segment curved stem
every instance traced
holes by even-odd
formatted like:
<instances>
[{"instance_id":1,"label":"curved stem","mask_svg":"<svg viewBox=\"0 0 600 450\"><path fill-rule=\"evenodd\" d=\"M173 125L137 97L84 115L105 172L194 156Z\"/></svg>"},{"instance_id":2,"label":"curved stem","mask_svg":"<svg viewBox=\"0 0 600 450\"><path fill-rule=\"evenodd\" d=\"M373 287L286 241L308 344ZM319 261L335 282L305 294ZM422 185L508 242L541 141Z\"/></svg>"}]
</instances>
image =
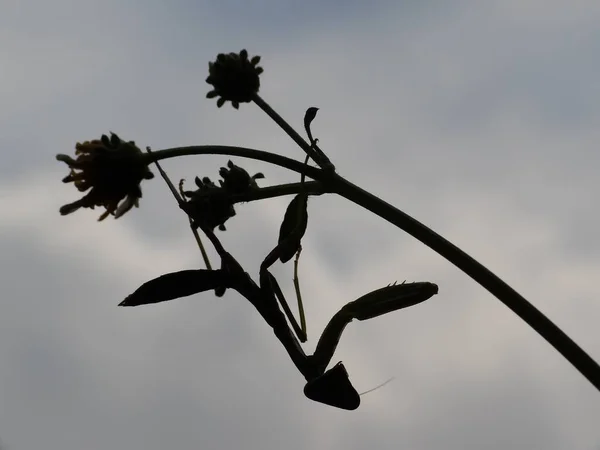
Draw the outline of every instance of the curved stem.
<instances>
[{"instance_id":1,"label":"curved stem","mask_svg":"<svg viewBox=\"0 0 600 450\"><path fill-rule=\"evenodd\" d=\"M249 148L242 147L215 145L205 145L201 146L196 146L180 147L158 150L142 155L150 163L160 160L182 156L214 154L212 155L225 155L241 157L263 161L282 167L307 176L315 180L322 181L325 177L324 171L321 169L305 165L301 162L283 156L268 152Z\"/></svg>"},{"instance_id":2,"label":"curved stem","mask_svg":"<svg viewBox=\"0 0 600 450\"><path fill-rule=\"evenodd\" d=\"M583 375L600 391L600 366L568 336L542 313L501 279L459 248L423 224L393 206L337 175L333 174L326 186L347 199L363 207L400 228L429 247L459 268L495 296L537 332L558 351Z\"/></svg>"}]
</instances>

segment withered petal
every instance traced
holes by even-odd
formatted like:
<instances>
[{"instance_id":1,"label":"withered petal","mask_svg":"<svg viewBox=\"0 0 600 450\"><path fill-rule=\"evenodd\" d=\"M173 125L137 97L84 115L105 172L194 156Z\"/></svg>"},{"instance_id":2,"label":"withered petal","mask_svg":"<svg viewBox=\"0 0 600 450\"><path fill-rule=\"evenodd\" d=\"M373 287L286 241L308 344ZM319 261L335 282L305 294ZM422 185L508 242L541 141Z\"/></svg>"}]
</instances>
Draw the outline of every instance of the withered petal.
<instances>
[{"instance_id":1,"label":"withered petal","mask_svg":"<svg viewBox=\"0 0 600 450\"><path fill-rule=\"evenodd\" d=\"M83 206L83 199L80 199L72 203L64 205L59 209L60 214L63 215L67 215L72 213L76 211Z\"/></svg>"}]
</instances>

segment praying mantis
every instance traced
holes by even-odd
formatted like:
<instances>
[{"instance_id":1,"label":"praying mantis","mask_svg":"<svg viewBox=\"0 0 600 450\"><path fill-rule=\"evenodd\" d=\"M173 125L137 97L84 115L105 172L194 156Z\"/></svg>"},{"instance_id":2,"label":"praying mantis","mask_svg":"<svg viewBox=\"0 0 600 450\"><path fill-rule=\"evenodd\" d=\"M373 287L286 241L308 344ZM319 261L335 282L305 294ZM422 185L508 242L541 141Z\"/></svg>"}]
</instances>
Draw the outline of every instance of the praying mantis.
<instances>
[{"instance_id":1,"label":"praying mantis","mask_svg":"<svg viewBox=\"0 0 600 450\"><path fill-rule=\"evenodd\" d=\"M270 326L298 369L307 381L303 392L309 399L342 409L355 410L360 404L360 396L350 382L345 368L341 362L327 370L344 328L353 320L366 320L425 301L439 292L437 285L427 282L394 284L375 290L344 306L332 318L323 332L312 355L306 355L299 343L306 340L306 331L299 327L274 276L268 270L269 264L275 261L282 250L278 247L270 253L260 269L260 285L256 284L230 253L226 251L211 229L203 229L221 259L221 270L204 269L188 270L167 274L145 283L122 302L119 306L134 306L165 301L212 289L219 290L233 288L251 302ZM291 330L286 320L293 324ZM283 312L279 307L278 300L282 306Z\"/></svg>"},{"instance_id":2,"label":"praying mantis","mask_svg":"<svg viewBox=\"0 0 600 450\"><path fill-rule=\"evenodd\" d=\"M208 269L186 270L164 275L144 284L122 302L119 306L134 306L165 301L213 289L218 297L223 296L227 288L233 288L251 302L271 328L306 381L304 393L309 399L342 409L355 410L360 404L360 396L350 382L347 371L341 361L327 370L345 327L353 320L363 321L423 302L438 293L438 285L429 282L395 283L373 291L342 307L330 320L319 339L313 355L306 355L300 344L307 341L307 332L304 308L299 286L298 263L301 250L301 240L307 230L308 216L308 194L302 190L296 195L287 208L280 230L278 243L262 262L259 271L259 284L255 283L231 254L227 252L213 231L216 226L224 230L224 221L236 213L224 197L215 197L217 203L200 203L203 208L193 207L193 201L183 200L186 196L198 199L207 198L217 186L207 178L195 180L200 190L195 193L183 192L183 179L177 190L157 161L157 168L183 211L188 215L191 227ZM298 306L299 322L295 318L278 282L269 270L278 260L285 264L295 256L294 281ZM222 188L228 187L258 189L254 180L265 177L261 174L251 177L242 169L229 162L228 169L222 168L220 173L224 180L221 184ZM198 227L207 236L221 260L221 269L213 270L198 233ZM304 120L313 148L318 149L310 131L310 120ZM303 173L300 185L305 185ZM219 211L218 217L210 212Z\"/></svg>"}]
</instances>

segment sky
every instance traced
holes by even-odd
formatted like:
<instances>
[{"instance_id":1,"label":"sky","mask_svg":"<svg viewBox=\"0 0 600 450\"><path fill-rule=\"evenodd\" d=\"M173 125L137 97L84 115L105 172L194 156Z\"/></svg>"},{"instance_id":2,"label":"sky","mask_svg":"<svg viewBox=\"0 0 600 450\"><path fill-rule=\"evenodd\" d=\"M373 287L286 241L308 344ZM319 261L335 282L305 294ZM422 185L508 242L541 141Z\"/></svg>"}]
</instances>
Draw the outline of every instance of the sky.
<instances>
[{"instance_id":1,"label":"sky","mask_svg":"<svg viewBox=\"0 0 600 450\"><path fill-rule=\"evenodd\" d=\"M101 212L86 210L61 218L58 208L79 198L74 187L60 183L68 170L54 155L74 152L74 144L110 132L154 149L203 144L242 145L302 159L303 152L255 105L243 104L238 111L206 99L208 63L219 53L245 49L262 57L261 96L301 133L304 111L312 105L320 108L312 131L342 176L388 201L449 239L506 281L558 325L598 362L600 358L599 215L597 210L600 127L600 27L600 3L595 1L505 0L440 2L224 1L57 0L53 2L0 0L0 145L3 162L0 166L0 441L1 450L34 449L310 449L600 449L600 395L560 354L492 295L443 258L393 226L344 199L328 195L309 199L309 229L304 239L300 275L308 325L308 353L331 316L346 303L394 281L430 281L439 285L439 294L421 305L347 327L332 363L343 361L359 393L394 377L386 386L362 397L361 407L352 413L309 401L303 394L304 380L252 305L233 291L218 299L209 293L156 305L120 309L117 304L146 281L168 272L203 266L186 221L159 177L144 183L140 207L118 220L95 221ZM256 280L260 262L274 246L289 197L238 205L237 214L217 236ZM163 165L172 178L216 177L227 156L171 159ZM232 158L251 173L264 172L261 186L297 181L298 176L256 161ZM292 266L277 264L273 271L293 304Z\"/></svg>"}]
</instances>

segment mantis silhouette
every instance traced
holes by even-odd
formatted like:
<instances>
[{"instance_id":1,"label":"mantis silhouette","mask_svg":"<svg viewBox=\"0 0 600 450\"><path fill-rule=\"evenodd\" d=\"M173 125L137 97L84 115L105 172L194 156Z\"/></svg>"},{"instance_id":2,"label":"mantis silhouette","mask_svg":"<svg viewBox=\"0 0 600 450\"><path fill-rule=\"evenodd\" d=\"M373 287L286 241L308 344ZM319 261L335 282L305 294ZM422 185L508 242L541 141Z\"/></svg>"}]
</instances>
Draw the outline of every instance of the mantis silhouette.
<instances>
[{"instance_id":1,"label":"mantis silhouette","mask_svg":"<svg viewBox=\"0 0 600 450\"><path fill-rule=\"evenodd\" d=\"M278 244L266 257L260 266L258 286L231 254L226 251L213 230L217 222L207 220L198 209L190 208L190 202L184 200L182 184L179 193L157 161L157 168L183 211L189 216L190 224L207 265L207 269L186 270L164 275L144 284L122 302L119 306L134 306L165 301L213 289L218 296L222 296L228 287L236 290L252 303L271 328L306 381L304 392L309 399L343 409L352 410L360 406L360 397L350 382L345 368L341 362L327 370L345 327L353 320L366 320L423 302L439 292L437 285L427 282L392 284L371 292L344 306L334 315L325 328L312 355L306 355L299 343L307 341L306 324L298 284L296 290L300 315L300 326L295 318L275 277L269 272L269 268L279 259L284 264L296 255L295 268L295 282L298 282L297 269L298 256L301 249L300 242L307 228L307 207L308 195L304 192L297 194L288 207L281 227ZM221 269L212 269L201 240L196 229L201 229L211 242L221 260ZM236 166L229 164L232 170Z\"/></svg>"},{"instance_id":2,"label":"mantis silhouette","mask_svg":"<svg viewBox=\"0 0 600 450\"><path fill-rule=\"evenodd\" d=\"M286 321L291 315L282 313L277 300L277 289L273 289L273 277L264 266L261 271L261 286L257 285L231 254L225 250L211 229L202 229L214 246L221 259L221 268L217 270L201 269L184 271L167 274L145 283L122 302L119 306L134 306L164 301L182 297L213 289L233 288L252 303L264 319L268 323L294 363L307 382L303 391L309 399L342 409L353 410L360 406L360 397L350 382L345 368L341 362L327 370L344 329L353 319L366 320L425 301L438 292L437 284L425 282L395 284L373 291L342 307L331 319L320 337L313 355L306 355L298 341L300 337L294 334ZM282 294L280 301L286 302Z\"/></svg>"}]
</instances>

